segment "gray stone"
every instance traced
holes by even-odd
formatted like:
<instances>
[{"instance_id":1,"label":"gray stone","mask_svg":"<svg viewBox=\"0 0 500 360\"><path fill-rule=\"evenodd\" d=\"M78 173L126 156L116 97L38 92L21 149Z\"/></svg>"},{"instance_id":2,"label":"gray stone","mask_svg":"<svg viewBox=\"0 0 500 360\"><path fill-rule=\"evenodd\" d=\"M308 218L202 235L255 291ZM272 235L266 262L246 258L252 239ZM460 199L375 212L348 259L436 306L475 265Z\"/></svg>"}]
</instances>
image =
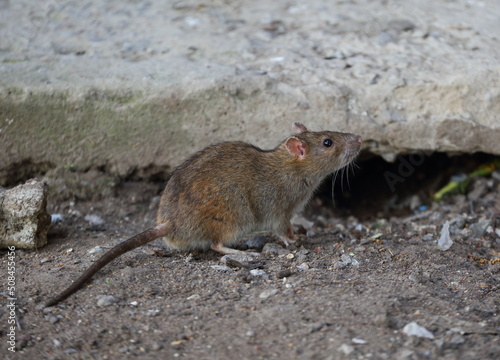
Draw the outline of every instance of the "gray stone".
<instances>
[{"instance_id":1,"label":"gray stone","mask_svg":"<svg viewBox=\"0 0 500 360\"><path fill-rule=\"evenodd\" d=\"M101 167L114 176L126 176L147 167L164 168L178 164L191 153L215 142L230 139L241 139L269 149L290 132L291 121L305 120L312 130L331 129L360 133L365 139L364 148L369 152L395 159L391 154L427 151L500 153L500 65L498 61L498 18L490 15L500 13L500 2L492 1L483 6L469 6L466 1L400 2L328 2L312 0L301 11L291 11L287 0L278 0L271 3L249 2L243 6L230 7L218 2L210 4L210 11L199 11L197 7L172 6L171 2L149 2L147 6L137 6L136 2L52 2L48 12L34 0L20 3L7 2L0 14L2 33L0 40L0 138L0 184L5 184L18 166L46 167L52 171L68 168L78 171ZM262 13L273 14L280 21L262 26ZM96 22L91 14L107 14ZM332 14L343 14L332 19Z\"/></svg>"},{"instance_id":2,"label":"gray stone","mask_svg":"<svg viewBox=\"0 0 500 360\"><path fill-rule=\"evenodd\" d=\"M349 345L344 343L339 346L338 351L344 355L350 355L353 351L354 353L355 348L351 345Z\"/></svg>"},{"instance_id":3,"label":"gray stone","mask_svg":"<svg viewBox=\"0 0 500 360\"><path fill-rule=\"evenodd\" d=\"M57 316L53 315L49 315L45 316L45 319L51 323L54 324L58 322L59 320L59 318Z\"/></svg>"},{"instance_id":4,"label":"gray stone","mask_svg":"<svg viewBox=\"0 0 500 360\"><path fill-rule=\"evenodd\" d=\"M59 223L64 221L64 216L61 214L51 214L51 223Z\"/></svg>"},{"instance_id":5,"label":"gray stone","mask_svg":"<svg viewBox=\"0 0 500 360\"><path fill-rule=\"evenodd\" d=\"M47 242L47 233L51 222L51 218L46 209L47 201L47 187L46 183L37 179L32 179L23 184L8 190L0 188L0 248L11 246L18 248L34 249L44 246Z\"/></svg>"},{"instance_id":6,"label":"gray stone","mask_svg":"<svg viewBox=\"0 0 500 360\"><path fill-rule=\"evenodd\" d=\"M229 266L223 265L212 265L211 268L217 271L226 272L232 271L231 270L231 268Z\"/></svg>"},{"instance_id":7,"label":"gray stone","mask_svg":"<svg viewBox=\"0 0 500 360\"><path fill-rule=\"evenodd\" d=\"M105 221L99 216L94 214L89 214L84 217L84 220L88 222L91 230L99 231L105 229L106 225Z\"/></svg>"},{"instance_id":8,"label":"gray stone","mask_svg":"<svg viewBox=\"0 0 500 360\"><path fill-rule=\"evenodd\" d=\"M486 230L490 224L491 223L491 219L482 219L477 222L473 224L469 227L474 237L479 237L483 236L486 232Z\"/></svg>"},{"instance_id":9,"label":"gray stone","mask_svg":"<svg viewBox=\"0 0 500 360\"><path fill-rule=\"evenodd\" d=\"M119 300L115 297L110 295L102 295L104 296L100 296L97 302L97 306L102 307L109 306L117 302Z\"/></svg>"},{"instance_id":10,"label":"gray stone","mask_svg":"<svg viewBox=\"0 0 500 360\"><path fill-rule=\"evenodd\" d=\"M262 250L262 254L272 254L277 255L283 252L284 250L284 249L280 244L274 243L266 243L263 248Z\"/></svg>"},{"instance_id":11,"label":"gray stone","mask_svg":"<svg viewBox=\"0 0 500 360\"><path fill-rule=\"evenodd\" d=\"M402 332L408 336L413 336L426 338L430 339L434 339L434 335L424 327L419 325L415 322L410 322L403 328Z\"/></svg>"},{"instance_id":12,"label":"gray stone","mask_svg":"<svg viewBox=\"0 0 500 360\"><path fill-rule=\"evenodd\" d=\"M254 276L262 276L266 275L266 272L264 270L256 269L252 269L251 271L250 269L250 274Z\"/></svg>"},{"instance_id":13,"label":"gray stone","mask_svg":"<svg viewBox=\"0 0 500 360\"><path fill-rule=\"evenodd\" d=\"M246 252L244 253L237 253L225 255L221 257L220 261L224 264L231 264L235 262L242 264L250 263L260 256L260 253Z\"/></svg>"},{"instance_id":14,"label":"gray stone","mask_svg":"<svg viewBox=\"0 0 500 360\"><path fill-rule=\"evenodd\" d=\"M449 226L449 221L446 221L442 227L440 237L438 240L437 244L437 248L442 251L448 251L453 244L453 241L450 236Z\"/></svg>"}]
</instances>

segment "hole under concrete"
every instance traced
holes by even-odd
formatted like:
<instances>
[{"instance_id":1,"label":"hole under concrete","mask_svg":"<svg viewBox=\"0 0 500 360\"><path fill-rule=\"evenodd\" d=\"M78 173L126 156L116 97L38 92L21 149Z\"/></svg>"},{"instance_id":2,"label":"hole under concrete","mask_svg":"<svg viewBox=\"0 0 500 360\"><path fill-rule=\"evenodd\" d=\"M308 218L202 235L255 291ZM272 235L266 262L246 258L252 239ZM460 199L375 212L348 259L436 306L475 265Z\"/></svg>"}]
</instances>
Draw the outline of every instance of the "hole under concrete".
<instances>
[{"instance_id":1,"label":"hole under concrete","mask_svg":"<svg viewBox=\"0 0 500 360\"><path fill-rule=\"evenodd\" d=\"M453 155L438 152L426 155L417 153L398 156L395 162L389 163L379 156L374 156L368 159L363 160L363 155L357 162L357 166L352 169L339 172L336 177L332 176L326 179L316 193L316 200L333 211L334 215L341 216L353 215L360 219L366 219L384 216L399 215L403 216L411 213L420 206L429 206L432 202L432 196L450 181L453 176L471 173L483 164L491 163L497 157L484 153Z\"/></svg>"}]
</instances>

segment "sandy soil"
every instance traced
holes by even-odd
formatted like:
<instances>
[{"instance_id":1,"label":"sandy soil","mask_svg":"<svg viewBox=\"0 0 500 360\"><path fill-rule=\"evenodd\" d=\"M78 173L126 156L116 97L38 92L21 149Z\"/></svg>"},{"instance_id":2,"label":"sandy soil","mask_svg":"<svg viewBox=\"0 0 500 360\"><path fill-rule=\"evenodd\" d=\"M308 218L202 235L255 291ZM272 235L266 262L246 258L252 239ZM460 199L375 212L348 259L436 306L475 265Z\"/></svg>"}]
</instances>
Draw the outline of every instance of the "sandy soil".
<instances>
[{"instance_id":1,"label":"sandy soil","mask_svg":"<svg viewBox=\"0 0 500 360\"><path fill-rule=\"evenodd\" d=\"M104 250L152 225L162 184L147 182L126 182L114 187L114 193L100 199L51 202L50 212L62 214L65 219L52 227L48 246L35 252L16 250L17 282L17 314L21 328L16 331L17 353L10 353L4 341L0 347L0 357L9 359L34 358L116 359L135 355L143 358L230 359L493 359L500 357L498 277L500 265L490 260L498 257L500 249L500 175L475 180L466 195L455 195L443 201L391 216L389 212L379 211L377 215L356 217L341 207L341 199L334 209L318 198L304 216L315 224L295 227L301 238L295 246L284 248L274 239L267 238L266 253L253 262L243 262L243 267L225 267L217 253L177 253L167 251L160 240L126 254L97 274L89 284L58 306L44 309L41 304L68 285L103 252L89 253L97 246ZM436 243L445 220L449 220L453 244L448 251L439 250ZM405 326L413 321L428 330L433 338L406 335ZM86 215L95 215L104 221L91 223L85 220ZM8 311L1 310L1 324L7 324ZM3 268L8 259L2 255ZM263 244L256 241L259 252Z\"/></svg>"}]
</instances>

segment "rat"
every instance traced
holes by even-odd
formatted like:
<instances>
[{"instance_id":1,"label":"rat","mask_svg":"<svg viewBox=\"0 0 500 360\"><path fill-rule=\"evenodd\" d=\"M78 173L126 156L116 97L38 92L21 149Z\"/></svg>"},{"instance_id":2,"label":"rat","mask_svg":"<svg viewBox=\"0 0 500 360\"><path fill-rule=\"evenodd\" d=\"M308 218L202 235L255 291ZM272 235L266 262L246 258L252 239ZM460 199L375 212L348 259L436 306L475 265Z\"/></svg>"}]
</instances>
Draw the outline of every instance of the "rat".
<instances>
[{"instance_id":1,"label":"rat","mask_svg":"<svg viewBox=\"0 0 500 360\"><path fill-rule=\"evenodd\" d=\"M277 235L287 246L295 240L290 220L294 214L302 210L324 178L330 174L346 166L358 156L362 142L360 135L329 131L311 132L302 123L296 122L292 125L295 133L271 150L265 150L241 141L224 142L210 146L194 154L172 172L160 200L155 226L113 247L94 263L73 283L65 290L48 302L45 306L53 306L74 293L105 265L127 252L163 236L169 248L186 251L211 249L222 254L248 253L231 248L242 241L243 236L258 231L266 231Z\"/></svg>"}]
</instances>

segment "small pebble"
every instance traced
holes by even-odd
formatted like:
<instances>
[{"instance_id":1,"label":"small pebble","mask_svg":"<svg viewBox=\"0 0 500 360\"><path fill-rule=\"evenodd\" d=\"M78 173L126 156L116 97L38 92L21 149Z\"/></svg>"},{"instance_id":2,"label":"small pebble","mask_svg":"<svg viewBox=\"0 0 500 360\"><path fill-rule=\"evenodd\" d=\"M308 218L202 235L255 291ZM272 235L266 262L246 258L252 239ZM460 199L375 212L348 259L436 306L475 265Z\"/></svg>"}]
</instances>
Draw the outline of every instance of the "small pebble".
<instances>
[{"instance_id":1,"label":"small pebble","mask_svg":"<svg viewBox=\"0 0 500 360\"><path fill-rule=\"evenodd\" d=\"M415 351L412 350L407 348L401 348L395 355L395 360L411 360L415 358Z\"/></svg>"},{"instance_id":2,"label":"small pebble","mask_svg":"<svg viewBox=\"0 0 500 360\"><path fill-rule=\"evenodd\" d=\"M290 277L293 273L291 269L285 269L278 272L277 277L280 279L288 277Z\"/></svg>"},{"instance_id":3,"label":"small pebble","mask_svg":"<svg viewBox=\"0 0 500 360\"><path fill-rule=\"evenodd\" d=\"M367 344L367 341L362 339L356 338L352 338L352 343L358 345L362 345Z\"/></svg>"},{"instance_id":4,"label":"small pebble","mask_svg":"<svg viewBox=\"0 0 500 360\"><path fill-rule=\"evenodd\" d=\"M158 342L157 341L153 341L151 345L151 350L153 351L157 351L162 349L162 345Z\"/></svg>"},{"instance_id":5,"label":"small pebble","mask_svg":"<svg viewBox=\"0 0 500 360\"><path fill-rule=\"evenodd\" d=\"M333 268L336 269L341 269L346 267L350 264L349 263L345 263L341 261L338 261L334 263Z\"/></svg>"},{"instance_id":6,"label":"small pebble","mask_svg":"<svg viewBox=\"0 0 500 360\"><path fill-rule=\"evenodd\" d=\"M376 314L373 319L373 323L377 326L384 327L388 327L389 325L389 319L386 312L383 312Z\"/></svg>"},{"instance_id":7,"label":"small pebble","mask_svg":"<svg viewBox=\"0 0 500 360\"><path fill-rule=\"evenodd\" d=\"M96 305L100 307L109 306L117 302L119 300L113 296L109 295L104 295L99 298Z\"/></svg>"},{"instance_id":8,"label":"small pebble","mask_svg":"<svg viewBox=\"0 0 500 360\"><path fill-rule=\"evenodd\" d=\"M355 267L359 266L359 262L355 259L347 254L343 254L341 257L341 260L334 263L333 267L336 269L341 269L346 267L350 265L351 266L355 266Z\"/></svg>"},{"instance_id":9,"label":"small pebble","mask_svg":"<svg viewBox=\"0 0 500 360\"><path fill-rule=\"evenodd\" d=\"M431 234L427 234L423 236L422 239L422 240L427 241L432 241L434 238L435 237Z\"/></svg>"},{"instance_id":10,"label":"small pebble","mask_svg":"<svg viewBox=\"0 0 500 360\"><path fill-rule=\"evenodd\" d=\"M51 222L54 224L64 221L64 218L62 214L51 214Z\"/></svg>"},{"instance_id":11,"label":"small pebble","mask_svg":"<svg viewBox=\"0 0 500 360\"><path fill-rule=\"evenodd\" d=\"M100 247L102 246L96 246L94 247L88 251L89 254L93 254L100 251L102 251L104 250Z\"/></svg>"},{"instance_id":12,"label":"small pebble","mask_svg":"<svg viewBox=\"0 0 500 360\"><path fill-rule=\"evenodd\" d=\"M450 236L449 229L449 221L446 221L442 228L441 233L440 239L438 241L437 246L439 250L445 251L449 249L453 244L453 241Z\"/></svg>"},{"instance_id":13,"label":"small pebble","mask_svg":"<svg viewBox=\"0 0 500 360\"><path fill-rule=\"evenodd\" d=\"M297 257L296 261L299 263L302 263L306 261L309 253L310 252L306 249L302 248L301 250L296 253Z\"/></svg>"},{"instance_id":14,"label":"small pebble","mask_svg":"<svg viewBox=\"0 0 500 360\"><path fill-rule=\"evenodd\" d=\"M134 345L130 345L130 346L121 347L117 350L122 353L126 353L138 347Z\"/></svg>"},{"instance_id":15,"label":"small pebble","mask_svg":"<svg viewBox=\"0 0 500 360\"><path fill-rule=\"evenodd\" d=\"M45 319L51 323L54 324L58 322L59 320L60 319L56 316L52 315L49 315L45 316Z\"/></svg>"},{"instance_id":16,"label":"small pebble","mask_svg":"<svg viewBox=\"0 0 500 360\"><path fill-rule=\"evenodd\" d=\"M424 337L422 338L434 339L434 335L424 327L419 325L415 322L411 322L406 325L403 329L403 333L409 336Z\"/></svg>"},{"instance_id":17,"label":"small pebble","mask_svg":"<svg viewBox=\"0 0 500 360\"><path fill-rule=\"evenodd\" d=\"M84 220L90 223L92 224L90 225L101 225L105 223L103 219L99 216L94 214L89 214L91 215L86 215L84 218Z\"/></svg>"},{"instance_id":18,"label":"small pebble","mask_svg":"<svg viewBox=\"0 0 500 360\"><path fill-rule=\"evenodd\" d=\"M265 244L262 250L262 254L275 254L275 255L279 254L279 252L283 250L283 247L281 245L274 243L269 243Z\"/></svg>"},{"instance_id":19,"label":"small pebble","mask_svg":"<svg viewBox=\"0 0 500 360\"><path fill-rule=\"evenodd\" d=\"M239 253L235 254L225 255L220 259L221 263L226 264L232 260L243 264L248 263L254 261L257 256L258 258L258 253Z\"/></svg>"},{"instance_id":20,"label":"small pebble","mask_svg":"<svg viewBox=\"0 0 500 360\"><path fill-rule=\"evenodd\" d=\"M463 229L465 225L465 221L466 221L464 217L456 217L450 221L450 225L454 225L457 229Z\"/></svg>"},{"instance_id":21,"label":"small pebble","mask_svg":"<svg viewBox=\"0 0 500 360\"><path fill-rule=\"evenodd\" d=\"M343 343L338 349L338 351L345 355L349 355L350 354L355 350L353 346Z\"/></svg>"},{"instance_id":22,"label":"small pebble","mask_svg":"<svg viewBox=\"0 0 500 360\"><path fill-rule=\"evenodd\" d=\"M259 298L264 300L267 299L272 296L276 295L278 292L278 290L276 289L268 289L266 290L265 290L259 294Z\"/></svg>"},{"instance_id":23,"label":"small pebble","mask_svg":"<svg viewBox=\"0 0 500 360\"><path fill-rule=\"evenodd\" d=\"M105 228L105 222L100 216L93 214L89 214L91 215L86 215L84 218L84 220L88 222L92 230L101 230Z\"/></svg>"},{"instance_id":24,"label":"small pebble","mask_svg":"<svg viewBox=\"0 0 500 360\"><path fill-rule=\"evenodd\" d=\"M310 269L310 268L307 262L304 262L299 265L297 267L301 270L305 271Z\"/></svg>"},{"instance_id":25,"label":"small pebble","mask_svg":"<svg viewBox=\"0 0 500 360\"><path fill-rule=\"evenodd\" d=\"M229 266L223 265L212 265L211 268L217 271L226 272L231 271L231 268Z\"/></svg>"},{"instance_id":26,"label":"small pebble","mask_svg":"<svg viewBox=\"0 0 500 360\"><path fill-rule=\"evenodd\" d=\"M491 222L491 220L489 219L484 219L486 220L481 220L476 223L472 224L469 228L472 232L472 235L476 237L481 237L485 234L487 229Z\"/></svg>"},{"instance_id":27,"label":"small pebble","mask_svg":"<svg viewBox=\"0 0 500 360\"><path fill-rule=\"evenodd\" d=\"M254 276L261 276L266 275L266 272L264 270L256 269L252 269L254 270L250 270L250 274Z\"/></svg>"},{"instance_id":28,"label":"small pebble","mask_svg":"<svg viewBox=\"0 0 500 360\"><path fill-rule=\"evenodd\" d=\"M152 317L153 317L157 316L160 312L160 310L155 309L152 309L148 310L148 311L146 315Z\"/></svg>"},{"instance_id":29,"label":"small pebble","mask_svg":"<svg viewBox=\"0 0 500 360\"><path fill-rule=\"evenodd\" d=\"M80 216L81 218L82 214L80 211L74 209L70 209L68 212L69 214L79 218Z\"/></svg>"}]
</instances>

